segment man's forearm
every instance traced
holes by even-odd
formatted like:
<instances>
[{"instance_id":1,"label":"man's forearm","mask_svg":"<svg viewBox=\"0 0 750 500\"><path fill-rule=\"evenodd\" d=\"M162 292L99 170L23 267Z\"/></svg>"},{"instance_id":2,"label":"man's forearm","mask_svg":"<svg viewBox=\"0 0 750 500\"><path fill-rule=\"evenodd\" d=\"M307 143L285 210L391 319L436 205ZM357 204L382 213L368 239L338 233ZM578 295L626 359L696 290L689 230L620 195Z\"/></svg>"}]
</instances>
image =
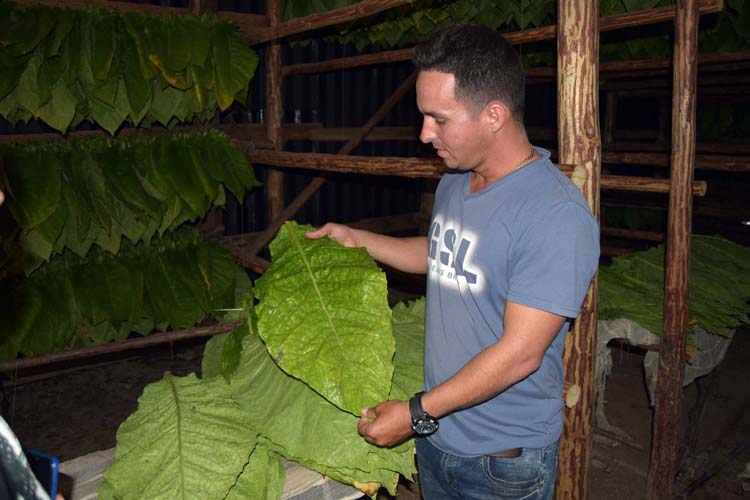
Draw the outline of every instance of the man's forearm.
<instances>
[{"instance_id":1,"label":"man's forearm","mask_svg":"<svg viewBox=\"0 0 750 500\"><path fill-rule=\"evenodd\" d=\"M404 272L425 274L427 269L427 259L428 245L426 237L394 237L361 230L354 230L358 246L365 247L370 255L377 261Z\"/></svg>"},{"instance_id":2,"label":"man's forearm","mask_svg":"<svg viewBox=\"0 0 750 500\"><path fill-rule=\"evenodd\" d=\"M504 333L500 340L479 353L451 377L428 392L423 398L423 406L427 412L437 417L486 401L532 373L540 366L546 350L564 323L564 317L509 302L505 310Z\"/></svg>"},{"instance_id":3,"label":"man's forearm","mask_svg":"<svg viewBox=\"0 0 750 500\"><path fill-rule=\"evenodd\" d=\"M486 401L527 376L536 369L537 365L531 361L513 359L513 353L503 349L500 342L481 352L449 379L434 388L425 395L422 400L425 410L432 415L440 417L458 410Z\"/></svg>"}]
</instances>

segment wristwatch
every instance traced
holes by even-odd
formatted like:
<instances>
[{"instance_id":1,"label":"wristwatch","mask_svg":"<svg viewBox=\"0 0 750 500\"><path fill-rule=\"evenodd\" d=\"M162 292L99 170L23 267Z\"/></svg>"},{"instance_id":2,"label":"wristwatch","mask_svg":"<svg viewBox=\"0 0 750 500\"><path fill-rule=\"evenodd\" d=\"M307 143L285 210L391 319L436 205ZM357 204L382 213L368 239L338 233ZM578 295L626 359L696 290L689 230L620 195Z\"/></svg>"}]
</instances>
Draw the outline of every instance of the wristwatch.
<instances>
[{"instance_id":1,"label":"wristwatch","mask_svg":"<svg viewBox=\"0 0 750 500\"><path fill-rule=\"evenodd\" d=\"M409 407L411 418L411 428L418 436L425 436L433 433L438 429L439 424L436 418L424 411L421 400L423 392L419 392L410 398L409 403Z\"/></svg>"}]
</instances>

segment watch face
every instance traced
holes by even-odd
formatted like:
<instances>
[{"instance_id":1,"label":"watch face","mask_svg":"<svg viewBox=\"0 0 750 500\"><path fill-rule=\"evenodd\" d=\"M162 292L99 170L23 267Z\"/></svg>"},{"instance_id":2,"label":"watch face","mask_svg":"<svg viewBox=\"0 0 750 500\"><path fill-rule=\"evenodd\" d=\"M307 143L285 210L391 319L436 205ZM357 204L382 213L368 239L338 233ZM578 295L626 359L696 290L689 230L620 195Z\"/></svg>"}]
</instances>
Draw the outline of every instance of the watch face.
<instances>
[{"instance_id":1,"label":"watch face","mask_svg":"<svg viewBox=\"0 0 750 500\"><path fill-rule=\"evenodd\" d=\"M428 418L424 419L421 419L414 422L412 427L415 433L422 435L427 435L432 433L436 431L438 427L438 423L435 420Z\"/></svg>"}]
</instances>

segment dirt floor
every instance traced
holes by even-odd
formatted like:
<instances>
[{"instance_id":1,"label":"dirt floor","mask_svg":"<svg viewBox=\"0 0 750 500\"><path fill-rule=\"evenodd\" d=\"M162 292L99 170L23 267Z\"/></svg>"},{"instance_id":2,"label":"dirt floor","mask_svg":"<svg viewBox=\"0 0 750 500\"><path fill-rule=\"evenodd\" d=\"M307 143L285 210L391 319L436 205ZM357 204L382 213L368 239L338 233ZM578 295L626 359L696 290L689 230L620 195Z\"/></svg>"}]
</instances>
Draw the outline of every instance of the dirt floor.
<instances>
[{"instance_id":1,"label":"dirt floor","mask_svg":"<svg viewBox=\"0 0 750 500\"><path fill-rule=\"evenodd\" d=\"M18 435L24 445L54 454L65 460L114 446L117 427L137 407L137 399L146 384L161 379L165 370L180 375L199 370L203 341L190 341L172 346L167 345L119 357L98 358L84 367L58 366L56 375L42 374L24 375L19 384L6 384L3 391L3 415ZM743 329L737 334L726 359L712 374L703 379L701 387L708 392L703 419L684 427L698 430L693 448L684 450L678 479L674 489L676 494L688 492L683 498L702 500L729 500L750 498L750 480L736 477L750 462L750 393L748 386L750 371L750 329ZM651 414L643 381L642 354L631 350L613 349L614 368L607 384L607 413L610 423L617 425L631 437L627 444L596 433L590 472L589 499L596 500L644 499L651 426ZM691 384L685 391L685 415L698 398L699 384ZM414 500L419 499L418 488L406 483L398 495L398 500ZM689 434L684 431L685 443L689 441Z\"/></svg>"}]
</instances>

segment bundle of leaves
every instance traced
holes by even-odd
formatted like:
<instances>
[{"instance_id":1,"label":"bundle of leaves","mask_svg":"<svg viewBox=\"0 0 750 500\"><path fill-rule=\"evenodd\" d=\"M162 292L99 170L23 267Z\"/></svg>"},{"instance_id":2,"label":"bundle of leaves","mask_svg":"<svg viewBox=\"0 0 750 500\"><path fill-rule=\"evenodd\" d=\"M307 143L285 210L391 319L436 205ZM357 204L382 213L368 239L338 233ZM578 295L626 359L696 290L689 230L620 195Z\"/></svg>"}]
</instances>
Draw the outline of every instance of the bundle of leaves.
<instances>
[{"instance_id":1,"label":"bundle of leaves","mask_svg":"<svg viewBox=\"0 0 750 500\"><path fill-rule=\"evenodd\" d=\"M408 478L415 472L412 441L392 448L379 448L364 441L356 432L358 417L321 395L319 380L331 380L330 393L346 393L342 386L361 369L367 370L383 349L390 350L395 340L395 356L389 361L390 398L404 398L421 389L424 324L424 301L394 307L393 312L381 310L386 291L377 290L380 272L366 253L356 249L345 249L330 241L312 242L303 237L304 228L288 225L273 244L274 261L263 284L254 292L260 299L255 316L250 295L244 300L245 325L230 333L212 338L205 347L201 380L193 376L178 378L167 373L163 380L147 387L139 401L139 409L118 429L116 461L105 474L105 482L99 492L101 499L172 498L198 499L227 498L280 498L285 477L278 461L280 456L374 495L381 484L393 494L400 473ZM318 367L313 378L298 370L294 377L281 366L287 352L301 364ZM277 351L262 340L273 338L281 328L292 330L283 351ZM383 316L391 318L387 334L371 332L367 325L372 321L376 331ZM343 352L327 345L342 340L342 332L358 341L345 340ZM275 299L286 293L290 303L277 303ZM345 327L349 323L361 325L356 332ZM368 290L364 302L354 296ZM297 282L293 274L307 275Z\"/></svg>"},{"instance_id":2,"label":"bundle of leaves","mask_svg":"<svg viewBox=\"0 0 750 500\"><path fill-rule=\"evenodd\" d=\"M371 46L377 49L389 48L415 44L424 40L437 30L447 25L475 22L503 32L508 32L555 24L557 20L557 2L553 0L419 0L408 5L388 10L378 16L336 25L337 35L328 37L341 43L351 43L360 51ZM716 23L700 31L700 50L707 52L738 51L750 49L750 3L745 0L726 0L726 7L716 18ZM642 29L639 36L626 39L617 34L603 34L600 53L603 60L647 59L670 56L673 48L672 36L673 27ZM356 4L358 0L284 0L284 18L291 19ZM606 16L673 5L675 0L600 0L600 16ZM527 66L554 65L555 49L553 42L522 46L521 54Z\"/></svg>"},{"instance_id":3,"label":"bundle of leaves","mask_svg":"<svg viewBox=\"0 0 750 500\"><path fill-rule=\"evenodd\" d=\"M337 25L338 35L334 38L342 44L351 43L360 51L366 47L385 48L402 46L422 41L439 28L452 24L475 22L504 31L524 29L554 23L555 5L554 0L418 0L412 4L387 10L374 21L370 18ZM284 9L285 18L290 19L355 4L358 0L285 0Z\"/></svg>"},{"instance_id":4,"label":"bundle of leaves","mask_svg":"<svg viewBox=\"0 0 750 500\"><path fill-rule=\"evenodd\" d=\"M689 288L689 310L691 325L698 324L707 332L719 335L727 335L729 330L750 321L750 249L717 236L693 235L691 244ZM645 251L614 258L612 264L599 269L599 318L605 320L624 318L630 319L656 335L661 335L664 298L664 245Z\"/></svg>"},{"instance_id":5,"label":"bundle of leaves","mask_svg":"<svg viewBox=\"0 0 750 500\"><path fill-rule=\"evenodd\" d=\"M39 5L22 7L3 0L0 4L0 114L13 124L38 118L61 133L87 119L113 134L127 120L135 126L158 122L166 126L199 118L205 122L217 109L226 110L235 99L244 104L247 99L247 90L257 65L257 56L240 38L233 24L206 16L180 15L150 17L133 13L122 14L102 9L70 10Z\"/></svg>"},{"instance_id":6,"label":"bundle of leaves","mask_svg":"<svg viewBox=\"0 0 750 500\"><path fill-rule=\"evenodd\" d=\"M100 250L93 250L84 260L69 250L42 267L29 278L3 280L0 289L0 359L13 359L19 353L29 356L125 339L132 333L149 334L153 329L188 328L211 316L221 316L217 309L233 307L236 294L246 293L250 289L249 278L220 244L203 239L196 231L185 229L136 245L126 242L119 255L113 256Z\"/></svg>"},{"instance_id":7,"label":"bundle of leaves","mask_svg":"<svg viewBox=\"0 0 750 500\"><path fill-rule=\"evenodd\" d=\"M157 136L131 136L121 140L99 138L53 143L0 146L0 187L8 199L0 214L0 266L10 273L22 271L28 274L49 258L67 248L83 258L94 244L113 254L118 253L123 235L132 242L149 241L153 236L178 227L182 223L202 217L211 206L225 204L224 185L239 199L256 184L252 168L243 154L221 132L211 131L203 133L164 134Z\"/></svg>"}]
</instances>

